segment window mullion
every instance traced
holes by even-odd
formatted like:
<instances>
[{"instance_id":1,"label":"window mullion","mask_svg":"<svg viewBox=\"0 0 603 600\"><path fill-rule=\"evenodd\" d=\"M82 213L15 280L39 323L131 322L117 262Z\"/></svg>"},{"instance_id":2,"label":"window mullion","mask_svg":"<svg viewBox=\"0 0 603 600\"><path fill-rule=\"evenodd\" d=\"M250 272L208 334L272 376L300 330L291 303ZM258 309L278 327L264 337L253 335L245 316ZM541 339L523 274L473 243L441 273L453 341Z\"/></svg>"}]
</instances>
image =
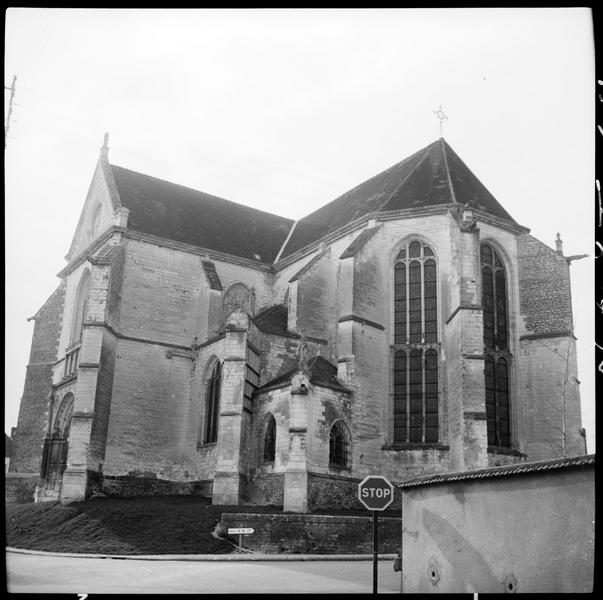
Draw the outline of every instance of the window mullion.
<instances>
[{"instance_id":1,"label":"window mullion","mask_svg":"<svg viewBox=\"0 0 603 600\"><path fill-rule=\"evenodd\" d=\"M406 320L405 327L406 331L405 340L408 346L410 339L410 304L411 306L410 297L410 260L406 260L404 261L406 277L405 278L405 295L406 299L405 306Z\"/></svg>"},{"instance_id":2,"label":"window mullion","mask_svg":"<svg viewBox=\"0 0 603 600\"><path fill-rule=\"evenodd\" d=\"M493 257L492 272L492 300L493 304L492 308L493 318L493 345L494 349L498 350L498 296L497 291L496 276L498 269L495 264L495 260Z\"/></svg>"},{"instance_id":3,"label":"window mullion","mask_svg":"<svg viewBox=\"0 0 603 600\"><path fill-rule=\"evenodd\" d=\"M410 405L410 352L406 352L406 362L405 366L406 374L405 388L406 412L406 441L409 442L410 440L410 419L411 421Z\"/></svg>"},{"instance_id":4,"label":"window mullion","mask_svg":"<svg viewBox=\"0 0 603 600\"><path fill-rule=\"evenodd\" d=\"M422 380L421 384L422 406L422 441L425 442L426 440L426 384L425 369L426 353L422 349L421 354L421 374Z\"/></svg>"},{"instance_id":5,"label":"window mullion","mask_svg":"<svg viewBox=\"0 0 603 600\"><path fill-rule=\"evenodd\" d=\"M425 281L424 264L424 260L425 259L421 258L420 263L420 279L421 301L421 343L425 344Z\"/></svg>"}]
</instances>

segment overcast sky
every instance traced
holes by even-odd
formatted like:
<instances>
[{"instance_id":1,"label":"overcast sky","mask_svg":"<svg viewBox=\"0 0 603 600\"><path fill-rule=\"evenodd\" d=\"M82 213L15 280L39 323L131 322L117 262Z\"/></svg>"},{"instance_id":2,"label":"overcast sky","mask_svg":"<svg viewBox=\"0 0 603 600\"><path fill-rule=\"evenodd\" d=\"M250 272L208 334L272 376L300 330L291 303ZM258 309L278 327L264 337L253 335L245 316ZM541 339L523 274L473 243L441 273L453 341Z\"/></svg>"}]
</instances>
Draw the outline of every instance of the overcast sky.
<instances>
[{"instance_id":1,"label":"overcast sky","mask_svg":"<svg viewBox=\"0 0 603 600\"><path fill-rule=\"evenodd\" d=\"M109 131L109 162L293 219L303 216L440 137L434 112L441 104L447 116L443 136L511 215L551 248L560 231L566 255L589 253L589 258L572 263L572 289L583 411L589 450L594 453L594 92L595 80L591 14L588 9L559 9L215 10L8 9L6 24L5 87L17 75L15 102L6 149L6 431L16 424L33 329L31 318L55 289L87 193L105 131Z\"/></svg>"}]
</instances>

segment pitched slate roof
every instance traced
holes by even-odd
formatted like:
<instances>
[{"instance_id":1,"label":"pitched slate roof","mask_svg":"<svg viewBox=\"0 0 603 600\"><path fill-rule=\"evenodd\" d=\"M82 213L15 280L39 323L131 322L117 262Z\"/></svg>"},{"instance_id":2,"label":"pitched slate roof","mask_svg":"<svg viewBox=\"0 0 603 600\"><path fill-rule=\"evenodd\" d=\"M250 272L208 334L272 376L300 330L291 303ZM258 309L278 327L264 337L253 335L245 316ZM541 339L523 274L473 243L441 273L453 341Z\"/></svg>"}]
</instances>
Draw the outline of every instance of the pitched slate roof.
<instances>
[{"instance_id":1,"label":"pitched slate roof","mask_svg":"<svg viewBox=\"0 0 603 600\"><path fill-rule=\"evenodd\" d=\"M277 256L282 259L359 218L374 213L451 204L466 205L518 225L445 141L441 138L379 174L362 183L326 205L296 222L292 220L255 209L214 196L114 165L110 167L122 205L129 209L128 228L137 231L249 259L271 264Z\"/></svg>"},{"instance_id":2,"label":"pitched slate roof","mask_svg":"<svg viewBox=\"0 0 603 600\"><path fill-rule=\"evenodd\" d=\"M306 362L305 367L310 377L310 382L317 385L348 393L349 389L342 385L337 378L337 368L322 356L314 356ZM294 374L299 371L299 366L296 367L279 376L257 389L255 393L261 393L270 389L282 386L290 382Z\"/></svg>"},{"instance_id":3,"label":"pitched slate roof","mask_svg":"<svg viewBox=\"0 0 603 600\"><path fill-rule=\"evenodd\" d=\"M293 224L292 220L248 207L214 196L117 166L110 165L122 205L129 209L128 228L137 231L253 260L273 263Z\"/></svg>"},{"instance_id":4,"label":"pitched slate roof","mask_svg":"<svg viewBox=\"0 0 603 600\"><path fill-rule=\"evenodd\" d=\"M451 148L445 140L441 138L383 172L362 183L333 201L298 221L280 257L285 257L358 218L374 212L383 212L418 207L426 207L453 203L468 204L473 208L482 210L495 216L516 223L512 218Z\"/></svg>"}]
</instances>

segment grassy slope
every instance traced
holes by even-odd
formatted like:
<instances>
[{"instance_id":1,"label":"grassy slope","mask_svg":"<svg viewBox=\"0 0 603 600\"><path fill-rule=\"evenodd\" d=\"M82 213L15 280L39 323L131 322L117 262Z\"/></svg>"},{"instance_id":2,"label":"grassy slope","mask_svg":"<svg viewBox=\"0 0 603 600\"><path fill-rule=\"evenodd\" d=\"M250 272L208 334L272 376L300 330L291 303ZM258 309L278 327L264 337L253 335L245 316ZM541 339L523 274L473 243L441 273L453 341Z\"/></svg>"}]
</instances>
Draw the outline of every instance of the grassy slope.
<instances>
[{"instance_id":1,"label":"grassy slope","mask_svg":"<svg viewBox=\"0 0 603 600\"><path fill-rule=\"evenodd\" d=\"M233 552L233 547L225 541L213 537L212 533L223 512L243 512L266 513L281 512L280 508L252 506L212 506L207 499L190 496L162 496L158 497L118 498L96 498L63 506L57 503L23 504L6 504L6 541L8 546L26 549L61 552L121 554L218 554ZM328 514L354 514L367 516L369 511L335 511ZM398 516L397 511L390 515L388 511L381 516Z\"/></svg>"},{"instance_id":2,"label":"grassy slope","mask_svg":"<svg viewBox=\"0 0 603 600\"><path fill-rule=\"evenodd\" d=\"M223 512L230 512L241 507L210 506L206 500L189 496L165 496L158 497L109 499L105 498L93 499L83 502L75 502L65 506L55 503L25 504L6 504L6 540L8 546L49 551L87 553L132 554L226 553L233 551L231 545L211 535Z\"/></svg>"}]
</instances>

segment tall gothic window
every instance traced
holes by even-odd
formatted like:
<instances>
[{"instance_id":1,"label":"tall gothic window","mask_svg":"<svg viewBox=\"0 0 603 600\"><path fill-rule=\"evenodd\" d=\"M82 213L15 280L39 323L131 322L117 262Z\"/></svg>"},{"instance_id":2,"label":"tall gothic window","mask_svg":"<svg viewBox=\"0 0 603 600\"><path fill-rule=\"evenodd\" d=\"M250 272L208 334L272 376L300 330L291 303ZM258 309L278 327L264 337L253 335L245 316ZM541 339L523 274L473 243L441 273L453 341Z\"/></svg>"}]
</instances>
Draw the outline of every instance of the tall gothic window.
<instances>
[{"instance_id":1,"label":"tall gothic window","mask_svg":"<svg viewBox=\"0 0 603 600\"><path fill-rule=\"evenodd\" d=\"M75 309L73 315L73 319L70 340L71 344L81 340L82 335L84 318L86 311L88 300L90 285L90 273L87 269L82 276L79 283L76 299Z\"/></svg>"},{"instance_id":2,"label":"tall gothic window","mask_svg":"<svg viewBox=\"0 0 603 600\"><path fill-rule=\"evenodd\" d=\"M217 442L218 419L220 400L221 374L221 367L219 362L216 362L209 379L207 383L206 392L204 428L203 443L209 444Z\"/></svg>"},{"instance_id":3,"label":"tall gothic window","mask_svg":"<svg viewBox=\"0 0 603 600\"><path fill-rule=\"evenodd\" d=\"M264 438L263 461L265 463L274 463L275 459L276 441L276 424L275 417L271 414L270 414L267 421Z\"/></svg>"},{"instance_id":4,"label":"tall gothic window","mask_svg":"<svg viewBox=\"0 0 603 600\"><path fill-rule=\"evenodd\" d=\"M79 362L80 344L82 337L84 321L87 310L88 299L90 290L90 272L86 269L81 278L78 287L72 321L69 345L66 351L63 377L68 377L74 375L78 368Z\"/></svg>"},{"instance_id":5,"label":"tall gothic window","mask_svg":"<svg viewBox=\"0 0 603 600\"><path fill-rule=\"evenodd\" d=\"M498 253L490 245L482 244L480 253L482 276L482 295L484 342L486 408L488 444L492 446L510 447L509 380L508 363L510 356L508 344L507 292L506 275L504 265Z\"/></svg>"},{"instance_id":6,"label":"tall gothic window","mask_svg":"<svg viewBox=\"0 0 603 600\"><path fill-rule=\"evenodd\" d=\"M347 427L343 421L339 420L332 425L329 440L329 467L337 469L344 469L349 467L349 447L350 435Z\"/></svg>"},{"instance_id":7,"label":"tall gothic window","mask_svg":"<svg viewBox=\"0 0 603 600\"><path fill-rule=\"evenodd\" d=\"M394 442L433 443L438 441L438 362L437 293L437 267L433 250L429 246L418 241L411 241L403 247L396 258L394 271Z\"/></svg>"}]
</instances>

